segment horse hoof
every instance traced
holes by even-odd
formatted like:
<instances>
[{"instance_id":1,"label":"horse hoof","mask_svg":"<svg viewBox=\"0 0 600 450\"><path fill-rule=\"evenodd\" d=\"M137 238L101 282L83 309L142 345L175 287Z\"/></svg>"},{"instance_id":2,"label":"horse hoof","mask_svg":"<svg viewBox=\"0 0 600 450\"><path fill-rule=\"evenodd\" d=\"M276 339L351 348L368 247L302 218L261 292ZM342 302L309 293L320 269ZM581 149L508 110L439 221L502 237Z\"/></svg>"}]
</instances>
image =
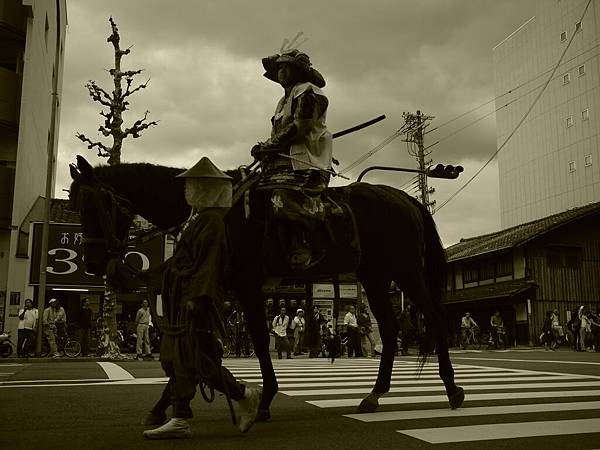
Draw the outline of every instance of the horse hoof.
<instances>
[{"instance_id":1,"label":"horse hoof","mask_svg":"<svg viewBox=\"0 0 600 450\"><path fill-rule=\"evenodd\" d=\"M378 401L379 395L372 393L363 399L358 407L358 413L368 413L375 412L379 405Z\"/></svg>"},{"instance_id":2,"label":"horse hoof","mask_svg":"<svg viewBox=\"0 0 600 450\"><path fill-rule=\"evenodd\" d=\"M265 409L259 409L256 417L255 422L265 422L270 421L271 417L269 409L263 410Z\"/></svg>"},{"instance_id":3,"label":"horse hoof","mask_svg":"<svg viewBox=\"0 0 600 450\"><path fill-rule=\"evenodd\" d=\"M465 395L464 393L464 389L460 387L458 387L456 391L453 394L448 396L450 405L452 410L459 408L462 404L464 400Z\"/></svg>"}]
</instances>

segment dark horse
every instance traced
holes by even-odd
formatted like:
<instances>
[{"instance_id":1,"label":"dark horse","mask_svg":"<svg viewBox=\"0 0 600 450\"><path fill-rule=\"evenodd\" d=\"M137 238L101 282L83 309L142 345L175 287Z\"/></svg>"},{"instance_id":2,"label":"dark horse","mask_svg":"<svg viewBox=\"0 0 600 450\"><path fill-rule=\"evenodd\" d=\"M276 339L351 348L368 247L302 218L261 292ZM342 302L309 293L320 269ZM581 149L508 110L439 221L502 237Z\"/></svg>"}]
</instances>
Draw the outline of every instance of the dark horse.
<instances>
[{"instance_id":1,"label":"dark horse","mask_svg":"<svg viewBox=\"0 0 600 450\"><path fill-rule=\"evenodd\" d=\"M454 383L454 371L448 354L447 327L442 305L442 297L445 280L445 253L431 215L419 202L402 191L387 186L356 183L342 188L329 188L345 196L354 214L361 248L360 263L356 273L366 292L370 308L378 323L383 345L378 376L372 391L360 404L358 412L371 412L377 408L379 397L389 391L397 340L398 328L388 291L393 280L415 304L426 318L426 354L436 351L439 364L439 374L445 386L451 408L459 408L464 398L464 391ZM184 200L184 185L181 178L174 178L183 170L141 163L92 168L82 156L77 157L78 166L71 165L72 184L69 195L74 208L80 211L84 238L85 259L88 271L104 276L109 259L120 256L134 212L163 230L183 223L191 212ZM261 290L266 278L263 269L261 247L264 231L264 222L246 218L244 202L239 201L231 208L226 219L232 252L233 279L231 288L236 291L245 314L263 377L263 391L258 420L269 419L269 407L278 387L268 348L269 338ZM238 171L227 171L235 182L241 177Z\"/></svg>"}]
</instances>

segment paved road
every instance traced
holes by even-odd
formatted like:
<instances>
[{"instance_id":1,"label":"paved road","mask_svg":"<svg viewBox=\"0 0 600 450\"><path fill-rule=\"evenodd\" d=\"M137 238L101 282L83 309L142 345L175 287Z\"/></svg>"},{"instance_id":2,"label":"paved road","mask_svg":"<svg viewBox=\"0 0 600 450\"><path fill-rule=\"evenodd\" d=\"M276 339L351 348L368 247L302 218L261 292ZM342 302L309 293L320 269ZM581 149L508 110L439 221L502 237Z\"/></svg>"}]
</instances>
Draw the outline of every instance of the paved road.
<instances>
[{"instance_id":1,"label":"paved road","mask_svg":"<svg viewBox=\"0 0 600 450\"><path fill-rule=\"evenodd\" d=\"M184 441L168 442L151 442L142 440L139 420L162 390L164 380L158 362L120 362L96 361L17 363L0 364L0 416L0 448L124 448L254 448L423 448L528 448L600 448L600 354L561 352L458 352L452 354L458 381L468 393L462 409L450 411L434 362L426 366L419 378L415 378L415 358L399 358L395 364L392 391L382 399L380 409L373 414L354 414L355 408L374 382L379 361L372 359L339 359L333 365L322 359L274 360L282 394L275 398L272 423L257 424L247 435L238 434L229 420L225 400L219 396L211 405L198 398L194 400L193 439ZM261 382L256 359L229 359L224 362L235 375L252 384Z\"/></svg>"}]
</instances>

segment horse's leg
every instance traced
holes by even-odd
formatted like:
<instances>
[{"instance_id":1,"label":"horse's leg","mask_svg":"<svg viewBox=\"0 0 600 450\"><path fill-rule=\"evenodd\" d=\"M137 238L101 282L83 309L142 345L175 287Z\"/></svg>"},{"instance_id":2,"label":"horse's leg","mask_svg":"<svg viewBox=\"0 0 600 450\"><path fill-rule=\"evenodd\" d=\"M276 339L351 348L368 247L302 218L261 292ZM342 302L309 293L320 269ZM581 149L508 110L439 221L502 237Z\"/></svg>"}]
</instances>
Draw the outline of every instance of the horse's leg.
<instances>
[{"instance_id":1,"label":"horse's leg","mask_svg":"<svg viewBox=\"0 0 600 450\"><path fill-rule=\"evenodd\" d=\"M388 291L389 289L390 281L386 281L361 280L365 289L371 310L378 324L383 346L377 378L376 382L371 393L363 399L358 408L358 413L374 412L379 405L378 400L383 394L389 392L394 359L397 349L397 342L398 328Z\"/></svg>"},{"instance_id":2,"label":"horse's leg","mask_svg":"<svg viewBox=\"0 0 600 450\"><path fill-rule=\"evenodd\" d=\"M426 317L426 342L428 342L428 337L435 337L436 350L438 361L438 372L444 384L447 395L452 409L460 407L464 399L464 393L463 389L457 386L454 381L454 371L449 356L447 339L448 333L446 319L443 307L439 299L433 299L430 293L425 280L424 273L420 271L414 271L409 276L403 277L401 282L396 281L404 291L418 306Z\"/></svg>"},{"instance_id":3,"label":"horse's leg","mask_svg":"<svg viewBox=\"0 0 600 450\"><path fill-rule=\"evenodd\" d=\"M437 355L439 374L444 384L449 401L451 409L455 409L460 407L464 400L464 392L463 388L456 385L454 378L454 370L449 356L447 336L448 338L448 332L446 318L444 311L443 304L435 305L436 313L438 318L437 323L436 351Z\"/></svg>"},{"instance_id":4,"label":"horse's leg","mask_svg":"<svg viewBox=\"0 0 600 450\"><path fill-rule=\"evenodd\" d=\"M248 329L254 345L255 353L259 361L263 383L263 389L256 422L263 422L270 419L270 405L274 397L278 390L278 385L271 359L269 351L269 337L265 311L260 292L260 287L251 287L247 286L238 292L245 315Z\"/></svg>"}]
</instances>

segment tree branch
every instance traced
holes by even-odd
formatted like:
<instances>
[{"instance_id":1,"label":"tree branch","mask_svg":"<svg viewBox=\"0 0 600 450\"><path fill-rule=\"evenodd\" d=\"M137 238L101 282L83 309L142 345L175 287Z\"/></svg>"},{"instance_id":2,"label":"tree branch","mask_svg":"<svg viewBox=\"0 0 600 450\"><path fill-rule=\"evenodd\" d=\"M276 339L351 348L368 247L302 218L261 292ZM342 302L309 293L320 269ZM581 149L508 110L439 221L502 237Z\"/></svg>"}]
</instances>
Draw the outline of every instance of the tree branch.
<instances>
[{"instance_id":1,"label":"tree branch","mask_svg":"<svg viewBox=\"0 0 600 450\"><path fill-rule=\"evenodd\" d=\"M131 95L137 91L141 89L145 89L148 85L150 79L149 79L144 83L141 84L132 90L130 90L130 86L133 79L129 78L127 80L127 87L125 92L122 97L123 98L124 98Z\"/></svg>"},{"instance_id":2,"label":"tree branch","mask_svg":"<svg viewBox=\"0 0 600 450\"><path fill-rule=\"evenodd\" d=\"M94 142L92 141L82 133L76 133L76 137L85 143L88 143L88 149L98 148L98 156L107 157L111 155L111 149L101 142Z\"/></svg>"},{"instance_id":3,"label":"tree branch","mask_svg":"<svg viewBox=\"0 0 600 450\"><path fill-rule=\"evenodd\" d=\"M149 127L158 125L158 121L153 121L144 123L150 111L146 111L143 118L138 120L129 128L127 128L123 134L123 139L129 135L130 135L134 138L138 138L140 136L140 132L144 130L149 128Z\"/></svg>"}]
</instances>

